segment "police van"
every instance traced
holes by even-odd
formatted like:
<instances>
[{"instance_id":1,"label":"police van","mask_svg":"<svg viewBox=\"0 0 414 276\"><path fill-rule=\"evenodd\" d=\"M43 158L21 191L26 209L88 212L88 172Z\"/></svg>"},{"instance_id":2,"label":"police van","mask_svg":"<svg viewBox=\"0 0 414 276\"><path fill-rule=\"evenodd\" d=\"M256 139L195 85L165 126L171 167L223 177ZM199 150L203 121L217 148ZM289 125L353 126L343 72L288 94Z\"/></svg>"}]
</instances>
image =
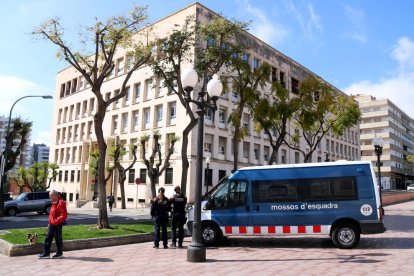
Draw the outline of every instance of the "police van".
<instances>
[{"instance_id":1,"label":"police van","mask_svg":"<svg viewBox=\"0 0 414 276\"><path fill-rule=\"evenodd\" d=\"M360 238L360 234L372 234L383 233L385 229L382 219L383 215L379 190L371 162L367 161L338 161L340 162L249 167L239 169L225 181L217 185L202 201L201 226L203 244L212 245L220 241L222 237L233 236L319 235L324 234L329 235L336 247L345 249L352 248L358 245ZM188 213L187 231L191 232L194 218L194 209L190 206Z\"/></svg>"}]
</instances>

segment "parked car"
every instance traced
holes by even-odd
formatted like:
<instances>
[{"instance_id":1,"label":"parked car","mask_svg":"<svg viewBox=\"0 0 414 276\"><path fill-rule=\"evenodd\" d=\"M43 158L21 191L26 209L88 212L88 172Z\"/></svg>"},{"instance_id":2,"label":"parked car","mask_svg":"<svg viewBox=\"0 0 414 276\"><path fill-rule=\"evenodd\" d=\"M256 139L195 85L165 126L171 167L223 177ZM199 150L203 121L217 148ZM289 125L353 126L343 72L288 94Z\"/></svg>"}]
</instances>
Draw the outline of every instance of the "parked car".
<instances>
[{"instance_id":1,"label":"parked car","mask_svg":"<svg viewBox=\"0 0 414 276\"><path fill-rule=\"evenodd\" d=\"M9 201L14 199L10 196L10 194L9 193L4 193L2 194L3 202Z\"/></svg>"},{"instance_id":2,"label":"parked car","mask_svg":"<svg viewBox=\"0 0 414 276\"><path fill-rule=\"evenodd\" d=\"M407 186L407 190L410 191L410 190L414 191L414 184L411 184Z\"/></svg>"},{"instance_id":3,"label":"parked car","mask_svg":"<svg viewBox=\"0 0 414 276\"><path fill-rule=\"evenodd\" d=\"M36 212L40 214L49 214L52 205L52 201L49 197L49 192L45 191L46 192L25 192L19 195L15 200L7 201L4 205L6 214L10 216L14 216L19 213L24 212Z\"/></svg>"}]
</instances>

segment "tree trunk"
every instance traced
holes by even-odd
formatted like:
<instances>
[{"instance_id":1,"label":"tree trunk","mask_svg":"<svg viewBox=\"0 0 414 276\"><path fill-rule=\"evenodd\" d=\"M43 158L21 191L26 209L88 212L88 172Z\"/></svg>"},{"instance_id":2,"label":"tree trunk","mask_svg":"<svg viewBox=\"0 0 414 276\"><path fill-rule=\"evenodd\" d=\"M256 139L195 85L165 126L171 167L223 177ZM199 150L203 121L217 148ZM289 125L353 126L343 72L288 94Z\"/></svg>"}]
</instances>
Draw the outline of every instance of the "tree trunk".
<instances>
[{"instance_id":1,"label":"tree trunk","mask_svg":"<svg viewBox=\"0 0 414 276\"><path fill-rule=\"evenodd\" d=\"M155 180L154 182L155 178L153 177L149 177L150 179L151 196L153 198L157 197L156 196L156 191Z\"/></svg>"},{"instance_id":2,"label":"tree trunk","mask_svg":"<svg viewBox=\"0 0 414 276\"><path fill-rule=\"evenodd\" d=\"M311 161L312 153L314 152L309 152L311 153L306 153L304 156L304 163L310 163Z\"/></svg>"},{"instance_id":3,"label":"tree trunk","mask_svg":"<svg viewBox=\"0 0 414 276\"><path fill-rule=\"evenodd\" d=\"M190 132L197 124L197 120L195 119L196 120L191 120L190 122L184 130L183 132L182 141L181 153L182 163L181 187L181 190L182 194L186 195L187 182L188 176L189 162L187 157L188 151L188 137Z\"/></svg>"},{"instance_id":4,"label":"tree trunk","mask_svg":"<svg viewBox=\"0 0 414 276\"><path fill-rule=\"evenodd\" d=\"M272 148L272 152L268 162L268 165L273 165L273 164L276 159L278 149L275 149L273 146Z\"/></svg>"},{"instance_id":5,"label":"tree trunk","mask_svg":"<svg viewBox=\"0 0 414 276\"><path fill-rule=\"evenodd\" d=\"M233 144L233 171L236 171L238 168L239 147L239 137L240 127L236 126L234 127Z\"/></svg>"},{"instance_id":6,"label":"tree trunk","mask_svg":"<svg viewBox=\"0 0 414 276\"><path fill-rule=\"evenodd\" d=\"M125 187L124 184L126 179L125 174L123 174L120 179L121 180L119 184L120 184L121 198L121 209L126 209L125 191ZM136 200L138 200L137 198Z\"/></svg>"},{"instance_id":7,"label":"tree trunk","mask_svg":"<svg viewBox=\"0 0 414 276\"><path fill-rule=\"evenodd\" d=\"M98 200L98 207L99 211L98 216L98 221L97 225L99 229L108 229L110 228L107 211L106 198L106 192L105 169L105 161L107 146L104 138L102 126L106 110L104 105L98 104L98 111L95 115L94 119L94 123L95 133L97 138L99 154L98 171Z\"/></svg>"}]
</instances>

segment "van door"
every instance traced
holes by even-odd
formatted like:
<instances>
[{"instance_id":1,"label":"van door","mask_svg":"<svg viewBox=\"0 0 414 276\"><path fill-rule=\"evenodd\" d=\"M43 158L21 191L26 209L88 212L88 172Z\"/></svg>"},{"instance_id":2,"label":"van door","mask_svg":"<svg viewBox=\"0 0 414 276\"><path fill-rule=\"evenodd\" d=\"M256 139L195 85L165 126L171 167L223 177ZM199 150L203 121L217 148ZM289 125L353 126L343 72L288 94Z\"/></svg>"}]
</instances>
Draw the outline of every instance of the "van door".
<instances>
[{"instance_id":1,"label":"van door","mask_svg":"<svg viewBox=\"0 0 414 276\"><path fill-rule=\"evenodd\" d=\"M226 235L248 234L246 233L247 226L251 225L251 218L250 209L248 205L248 180L230 180L219 189L210 200L211 220L218 224Z\"/></svg>"}]
</instances>

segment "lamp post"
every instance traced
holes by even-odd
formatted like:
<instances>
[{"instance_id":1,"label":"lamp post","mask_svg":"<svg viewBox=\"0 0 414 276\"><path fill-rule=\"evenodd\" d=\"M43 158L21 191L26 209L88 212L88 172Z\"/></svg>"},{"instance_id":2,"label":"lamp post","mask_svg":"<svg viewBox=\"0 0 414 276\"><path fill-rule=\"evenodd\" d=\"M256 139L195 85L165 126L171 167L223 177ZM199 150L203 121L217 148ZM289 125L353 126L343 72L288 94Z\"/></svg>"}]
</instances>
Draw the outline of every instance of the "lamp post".
<instances>
[{"instance_id":1,"label":"lamp post","mask_svg":"<svg viewBox=\"0 0 414 276\"><path fill-rule=\"evenodd\" d=\"M206 195L208 192L208 187L210 183L210 174L209 167L211 160L210 156L207 156L205 162L206 160L206 177L205 181L206 191Z\"/></svg>"},{"instance_id":2,"label":"lamp post","mask_svg":"<svg viewBox=\"0 0 414 276\"><path fill-rule=\"evenodd\" d=\"M40 97L44 99L52 99L54 98L50 95L37 96L35 95L27 95L29 96L24 96L16 100L13 104L10 110L9 115L7 127L5 136L6 140L7 138L9 134L11 121L12 113L13 109L17 102L18 102L23 99L28 98L40 98ZM6 180L4 176L4 168L6 167L8 160L8 156L7 141L6 141L6 145L4 153L3 165L1 166L2 170L0 173L1 177L0 182L0 189L1 195L3 192L3 188L5 184ZM4 207L4 204L2 199L0 199L0 205L1 203L0 210L0 215L2 215Z\"/></svg>"},{"instance_id":3,"label":"lamp post","mask_svg":"<svg viewBox=\"0 0 414 276\"><path fill-rule=\"evenodd\" d=\"M223 87L217 75L215 73L207 85L207 92L203 89L199 91L196 100L192 98L191 94L198 80L197 72L192 68L183 71L181 77L182 84L186 93L184 97L187 104L193 103L197 106L198 122L197 160L196 163L196 178L194 200L194 217L192 233L192 240L187 250L187 261L192 262L204 262L206 259L206 251L201 239L201 201L203 169L203 147L204 125L204 117L207 110L212 109L214 113L217 109L216 103Z\"/></svg>"},{"instance_id":4,"label":"lamp post","mask_svg":"<svg viewBox=\"0 0 414 276\"><path fill-rule=\"evenodd\" d=\"M382 202L381 194L382 192L381 173L380 166L381 166L380 162L380 158L382 154L383 148L383 141L381 137L379 138L375 137L373 140L374 150L377 157L377 161L378 177L378 181L379 191L380 201Z\"/></svg>"}]
</instances>

